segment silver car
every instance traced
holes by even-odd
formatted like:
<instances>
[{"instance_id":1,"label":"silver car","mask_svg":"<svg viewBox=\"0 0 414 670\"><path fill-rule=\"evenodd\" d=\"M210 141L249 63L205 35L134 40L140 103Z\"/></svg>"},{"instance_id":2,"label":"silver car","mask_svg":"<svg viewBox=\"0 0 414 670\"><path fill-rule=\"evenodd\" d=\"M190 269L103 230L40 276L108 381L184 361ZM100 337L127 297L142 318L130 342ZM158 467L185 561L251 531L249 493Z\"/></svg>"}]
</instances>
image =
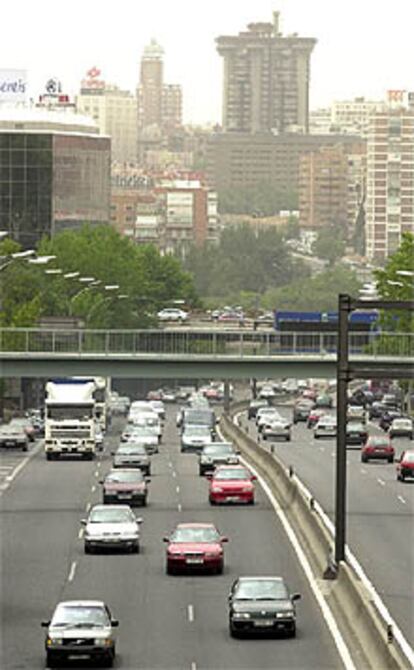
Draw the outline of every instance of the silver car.
<instances>
[{"instance_id":1,"label":"silver car","mask_svg":"<svg viewBox=\"0 0 414 670\"><path fill-rule=\"evenodd\" d=\"M50 620L41 622L42 627L47 628L45 640L46 664L49 668L63 661L87 659L104 663L108 667L112 667L116 653L116 633L115 629L120 623L112 617L110 610L104 602L97 600L73 600L60 602L57 606Z\"/></svg>"},{"instance_id":2,"label":"silver car","mask_svg":"<svg viewBox=\"0 0 414 670\"><path fill-rule=\"evenodd\" d=\"M93 506L87 519L84 519L80 522L85 526L84 539L84 547L85 553L90 553L95 550L104 549L112 549L116 548L138 553L140 546L140 525L142 521L141 517L137 519L129 505L120 505L97 505Z\"/></svg>"},{"instance_id":3,"label":"silver car","mask_svg":"<svg viewBox=\"0 0 414 670\"><path fill-rule=\"evenodd\" d=\"M279 418L270 421L263 426L262 431L262 436L264 440L273 439L283 439L286 441L291 441L291 424L287 421L281 418Z\"/></svg>"},{"instance_id":4,"label":"silver car","mask_svg":"<svg viewBox=\"0 0 414 670\"><path fill-rule=\"evenodd\" d=\"M200 452L206 444L211 443L212 439L211 431L209 426L204 426L191 424L185 426L181 439L181 452L193 451Z\"/></svg>"},{"instance_id":5,"label":"silver car","mask_svg":"<svg viewBox=\"0 0 414 670\"><path fill-rule=\"evenodd\" d=\"M131 442L145 446L148 454L158 453L159 449L159 441L158 436L150 427L144 426L135 426L130 429L125 430L121 437L121 442Z\"/></svg>"},{"instance_id":6,"label":"silver car","mask_svg":"<svg viewBox=\"0 0 414 670\"><path fill-rule=\"evenodd\" d=\"M199 473L201 476L209 472L212 472L219 465L233 465L239 463L239 459L238 452L232 443L228 442L214 442L203 447L202 451L199 457Z\"/></svg>"},{"instance_id":7,"label":"silver car","mask_svg":"<svg viewBox=\"0 0 414 670\"><path fill-rule=\"evenodd\" d=\"M111 453L114 457L113 462L113 468L128 468L130 467L139 468L149 476L151 472L151 461L146 449L145 445L133 442L127 442L121 444L116 451Z\"/></svg>"},{"instance_id":8,"label":"silver car","mask_svg":"<svg viewBox=\"0 0 414 670\"><path fill-rule=\"evenodd\" d=\"M15 447L20 448L24 451L28 451L28 446L29 440L28 436L24 430L22 426L10 424L5 424L7 425L0 426L0 447L11 448Z\"/></svg>"}]
</instances>

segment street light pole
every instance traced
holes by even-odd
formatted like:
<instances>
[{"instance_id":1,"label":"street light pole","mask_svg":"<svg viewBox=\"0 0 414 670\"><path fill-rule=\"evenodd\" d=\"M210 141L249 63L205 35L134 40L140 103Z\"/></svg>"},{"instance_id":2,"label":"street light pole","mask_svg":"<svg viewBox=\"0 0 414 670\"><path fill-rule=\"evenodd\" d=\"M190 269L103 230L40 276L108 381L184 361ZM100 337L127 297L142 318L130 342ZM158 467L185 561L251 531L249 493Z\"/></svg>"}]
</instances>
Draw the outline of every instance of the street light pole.
<instances>
[{"instance_id":1,"label":"street light pole","mask_svg":"<svg viewBox=\"0 0 414 670\"><path fill-rule=\"evenodd\" d=\"M337 439L336 462L336 484L335 495L336 499L335 510L335 561L336 565L345 559L346 515L346 479L347 475L346 468L346 418L348 375L348 318L350 310L350 297L345 294L339 294L338 315L338 353L337 376Z\"/></svg>"}]
</instances>

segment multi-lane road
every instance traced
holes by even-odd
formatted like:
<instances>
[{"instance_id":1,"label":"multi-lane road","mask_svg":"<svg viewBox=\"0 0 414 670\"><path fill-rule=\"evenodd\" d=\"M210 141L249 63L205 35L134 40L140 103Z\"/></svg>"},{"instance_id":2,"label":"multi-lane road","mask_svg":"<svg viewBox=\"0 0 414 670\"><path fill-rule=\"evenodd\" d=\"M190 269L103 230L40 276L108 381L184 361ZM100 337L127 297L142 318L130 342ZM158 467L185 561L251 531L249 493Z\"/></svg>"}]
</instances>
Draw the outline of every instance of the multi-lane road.
<instances>
[{"instance_id":1,"label":"multi-lane road","mask_svg":"<svg viewBox=\"0 0 414 670\"><path fill-rule=\"evenodd\" d=\"M34 670L45 666L41 620L48 619L57 601L75 598L98 598L106 601L120 622L116 667L128 669L196 669L316 668L342 668L343 664L305 576L268 499L258 486L257 504L251 507L210 507L207 500L207 481L198 475L197 456L180 453L174 406L169 409L160 453L154 456L148 506L136 512L143 517L141 554L84 555L80 519L85 517L90 506L101 501L99 480L111 465L110 451L119 438L121 423L117 421L107 439L104 453L94 462L65 461L47 462L40 447L32 448L27 461L25 454L5 452L0 454L0 469L1 549L1 622L0 667L4 670ZM298 633L296 639L263 639L233 640L228 636L227 595L234 579L240 575L282 574L293 590L303 594L298 606ZM162 540L178 521L213 521L230 540L226 548L226 566L222 576L167 576L165 572L165 546Z\"/></svg>"},{"instance_id":2,"label":"multi-lane road","mask_svg":"<svg viewBox=\"0 0 414 670\"><path fill-rule=\"evenodd\" d=\"M347 542L359 561L391 614L410 643L414 645L414 481L408 480L404 483L396 481L396 465L379 461L361 462L360 448L348 447L347 452ZM274 444L275 454L288 466L292 465L296 474L307 487L332 520L334 519L336 443L333 439L314 439L313 432L302 422L292 427L292 442L275 441L261 442L267 450ZM413 447L413 443L402 437L393 440L397 456L405 449ZM248 424L250 436L257 436L253 421L248 422L245 415L243 422L245 428ZM279 407L281 415L291 419L293 410L289 407ZM369 433L382 433L375 424L369 423Z\"/></svg>"}]
</instances>

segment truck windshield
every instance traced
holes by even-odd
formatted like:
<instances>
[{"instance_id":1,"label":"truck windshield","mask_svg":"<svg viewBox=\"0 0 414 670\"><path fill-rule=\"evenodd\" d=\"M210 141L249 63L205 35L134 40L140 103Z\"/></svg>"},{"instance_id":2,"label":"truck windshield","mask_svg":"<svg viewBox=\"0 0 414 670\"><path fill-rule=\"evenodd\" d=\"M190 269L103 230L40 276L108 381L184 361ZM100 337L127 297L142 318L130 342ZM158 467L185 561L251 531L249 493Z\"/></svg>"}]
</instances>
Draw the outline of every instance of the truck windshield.
<instances>
[{"instance_id":1,"label":"truck windshield","mask_svg":"<svg viewBox=\"0 0 414 670\"><path fill-rule=\"evenodd\" d=\"M54 420L79 420L84 421L93 418L93 405L87 406L66 405L52 406L48 405L47 408L47 418Z\"/></svg>"}]
</instances>

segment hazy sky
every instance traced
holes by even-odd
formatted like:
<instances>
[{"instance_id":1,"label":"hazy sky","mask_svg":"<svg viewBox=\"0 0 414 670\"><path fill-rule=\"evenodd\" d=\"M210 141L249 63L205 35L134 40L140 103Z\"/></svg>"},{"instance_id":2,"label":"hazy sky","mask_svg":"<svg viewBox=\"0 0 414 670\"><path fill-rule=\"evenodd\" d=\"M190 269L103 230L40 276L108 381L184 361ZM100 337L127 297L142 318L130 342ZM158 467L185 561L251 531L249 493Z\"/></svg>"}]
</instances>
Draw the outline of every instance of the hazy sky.
<instances>
[{"instance_id":1,"label":"hazy sky","mask_svg":"<svg viewBox=\"0 0 414 670\"><path fill-rule=\"evenodd\" d=\"M2 29L0 45L0 68L24 68L28 69L31 95L37 96L50 76L59 77L66 92L76 93L86 70L95 64L101 69L103 78L133 91L138 80L139 63L144 46L154 37L164 48L165 83L181 84L183 88L185 122L221 122L222 60L216 52L215 38L220 35L235 35L251 21L271 21L273 9L281 12L282 34L296 32L303 37L315 37L318 41L311 59L311 109L325 105L336 99L349 99L359 95L382 100L387 89L414 90L414 0L236 0L114 0L108 3L98 0L2 0L0 14Z\"/></svg>"}]
</instances>

